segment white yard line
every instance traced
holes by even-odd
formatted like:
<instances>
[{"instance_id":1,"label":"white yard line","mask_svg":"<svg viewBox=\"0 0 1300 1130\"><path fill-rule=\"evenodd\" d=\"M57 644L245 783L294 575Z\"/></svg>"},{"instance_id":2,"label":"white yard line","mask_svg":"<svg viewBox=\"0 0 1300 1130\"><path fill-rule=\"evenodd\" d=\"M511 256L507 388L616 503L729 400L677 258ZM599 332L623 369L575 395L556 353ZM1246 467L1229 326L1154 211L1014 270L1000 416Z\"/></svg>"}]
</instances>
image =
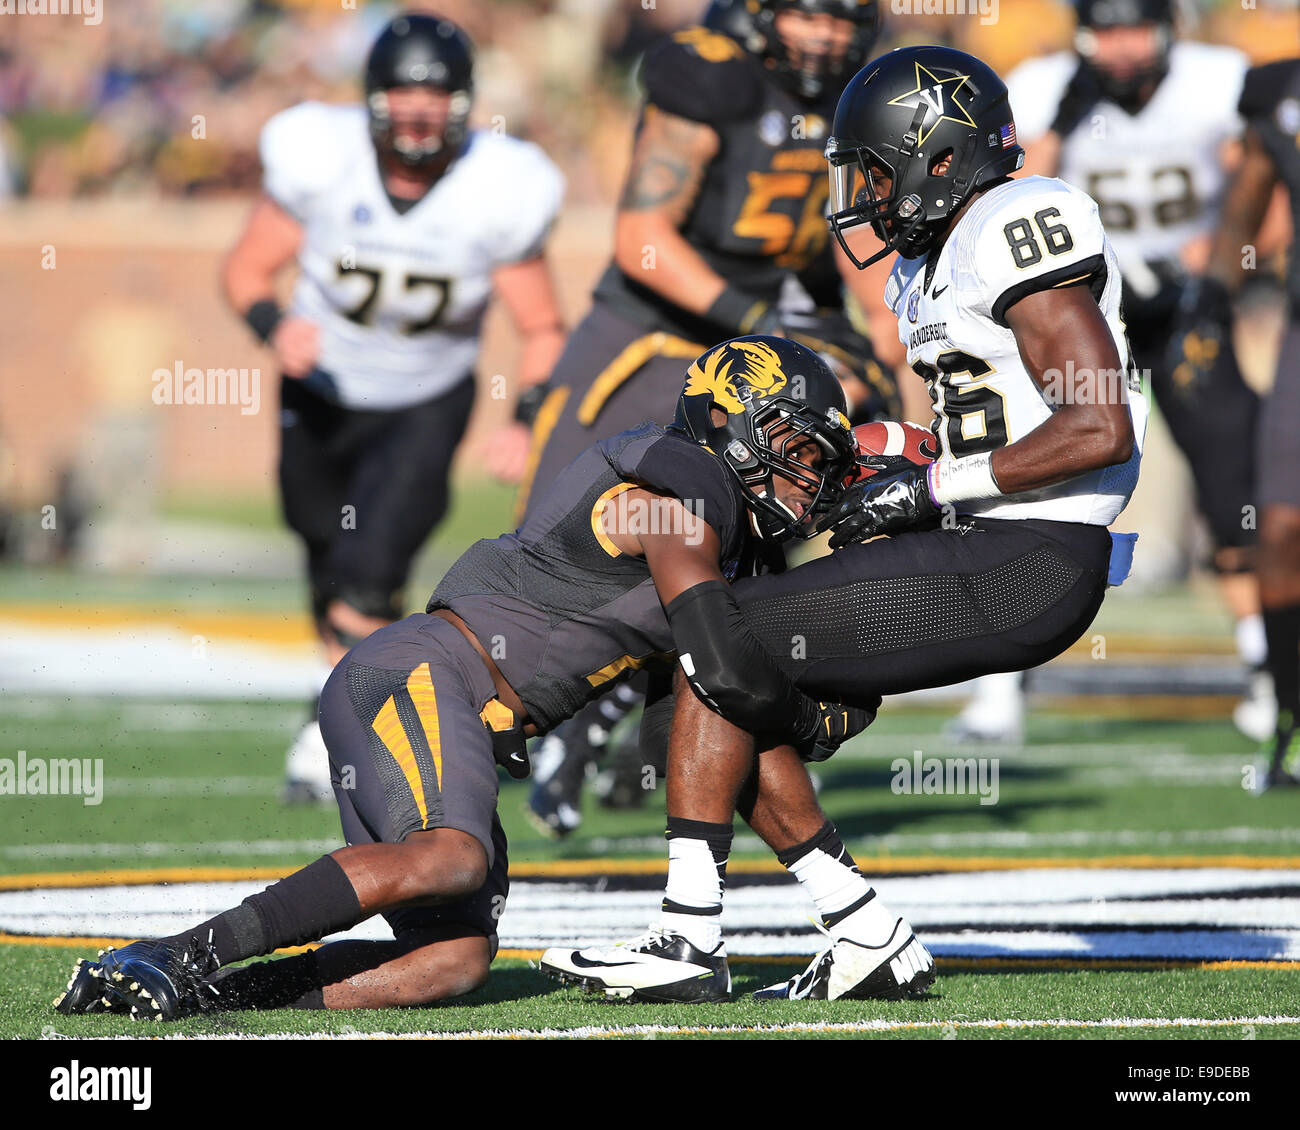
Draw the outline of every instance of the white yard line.
<instances>
[{"instance_id":1,"label":"white yard line","mask_svg":"<svg viewBox=\"0 0 1300 1130\"><path fill-rule=\"evenodd\" d=\"M213 855L246 856L269 856L315 852L320 853L333 851L344 845L340 837L330 839L223 841L204 841L189 843L160 842L116 843L65 843L0 846L0 858L17 859L63 859L111 857L118 860L175 856L185 858Z\"/></svg>"},{"instance_id":2,"label":"white yard line","mask_svg":"<svg viewBox=\"0 0 1300 1130\"><path fill-rule=\"evenodd\" d=\"M508 1029L402 1032L365 1032L349 1029L335 1033L309 1033L164 1035L167 1040L222 1040L237 1039L257 1041L298 1040L425 1040L430 1041L512 1039L593 1039L617 1037L636 1037L651 1039L661 1036L808 1033L862 1033L925 1030L951 1031L1011 1029L1194 1029L1223 1027L1241 1029L1270 1025L1300 1026L1300 1017L1283 1016L1214 1019L1198 1017L1155 1018L1115 1018L1099 1020L1054 1019L994 1019L935 1021L905 1021L869 1020L846 1022L801 1022L766 1025L726 1025L708 1026L659 1025L589 1026L570 1028ZM43 1039L66 1038L50 1027L42 1032ZM138 1037L118 1036L107 1039L130 1040ZM159 1038L151 1032L149 1038Z\"/></svg>"}]
</instances>

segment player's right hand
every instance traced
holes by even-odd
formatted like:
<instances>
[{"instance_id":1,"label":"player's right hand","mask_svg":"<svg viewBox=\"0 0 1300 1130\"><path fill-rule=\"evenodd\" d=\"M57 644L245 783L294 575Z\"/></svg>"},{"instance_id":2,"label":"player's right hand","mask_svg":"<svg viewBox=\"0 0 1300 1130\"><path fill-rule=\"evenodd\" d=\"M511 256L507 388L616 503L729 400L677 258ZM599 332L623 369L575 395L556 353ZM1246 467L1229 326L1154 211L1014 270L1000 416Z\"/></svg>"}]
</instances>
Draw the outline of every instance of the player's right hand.
<instances>
[{"instance_id":1,"label":"player's right hand","mask_svg":"<svg viewBox=\"0 0 1300 1130\"><path fill-rule=\"evenodd\" d=\"M320 339L320 329L310 320L294 316L285 316L276 327L269 341L285 375L297 379L306 378L313 370L319 357Z\"/></svg>"},{"instance_id":2,"label":"player's right hand","mask_svg":"<svg viewBox=\"0 0 1300 1130\"><path fill-rule=\"evenodd\" d=\"M875 708L867 709L836 703L816 702L815 733L803 735L805 739L799 750L801 758L808 762L819 762L829 759L844 742L860 733L875 720L878 706L881 700L877 696Z\"/></svg>"},{"instance_id":3,"label":"player's right hand","mask_svg":"<svg viewBox=\"0 0 1300 1130\"><path fill-rule=\"evenodd\" d=\"M918 466L909 460L902 460L903 466L899 467L897 458L872 456L860 462L878 472L871 477L856 483L845 490L837 504L818 522L818 532L833 531L829 544L832 550L882 535L909 529L929 520L940 512L930 492L927 466Z\"/></svg>"},{"instance_id":4,"label":"player's right hand","mask_svg":"<svg viewBox=\"0 0 1300 1130\"><path fill-rule=\"evenodd\" d=\"M489 472L501 482L515 484L522 481L532 443L532 431L527 425L515 422L496 430L485 440L482 456Z\"/></svg>"}]
</instances>

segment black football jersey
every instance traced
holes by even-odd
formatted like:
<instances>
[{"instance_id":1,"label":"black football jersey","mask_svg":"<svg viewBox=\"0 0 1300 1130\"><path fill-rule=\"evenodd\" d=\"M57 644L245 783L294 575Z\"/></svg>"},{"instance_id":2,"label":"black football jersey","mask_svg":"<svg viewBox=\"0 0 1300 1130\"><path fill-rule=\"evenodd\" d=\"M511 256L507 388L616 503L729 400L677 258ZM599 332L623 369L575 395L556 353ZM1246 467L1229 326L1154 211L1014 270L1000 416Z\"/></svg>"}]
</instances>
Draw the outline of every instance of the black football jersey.
<instances>
[{"instance_id":1,"label":"black football jersey","mask_svg":"<svg viewBox=\"0 0 1300 1130\"><path fill-rule=\"evenodd\" d=\"M595 520L607 504L631 487L641 485L679 499L716 532L721 544L720 567L727 580L779 565L760 556L761 543L752 537L739 483L714 456L677 430L648 423L589 447L560 474L516 532L476 543L452 566L433 593L427 611L445 607L458 613L491 655L542 733L639 668L670 661L675 651L671 632L644 558L622 555ZM627 514L627 527L666 520L666 511Z\"/></svg>"},{"instance_id":2,"label":"black football jersey","mask_svg":"<svg viewBox=\"0 0 1300 1130\"><path fill-rule=\"evenodd\" d=\"M1255 130L1272 159L1278 175L1289 193L1294 227L1300 232L1300 59L1291 59L1256 67L1247 73L1238 110L1249 126ZM1293 250L1289 259L1287 291L1293 313L1300 314L1300 258Z\"/></svg>"},{"instance_id":3,"label":"black football jersey","mask_svg":"<svg viewBox=\"0 0 1300 1130\"><path fill-rule=\"evenodd\" d=\"M707 168L692 212L681 233L718 275L755 298L775 303L788 272L826 279L835 272L825 216L829 182L823 150L840 90L834 88L815 104L804 103L776 83L760 60L722 33L693 26L676 33L647 52L641 69L646 95L637 134L650 114L660 111L709 125L720 136L720 150ZM597 284L596 296L647 328L663 328L708 345L726 338L725 328L707 323L631 279L612 263Z\"/></svg>"}]
</instances>

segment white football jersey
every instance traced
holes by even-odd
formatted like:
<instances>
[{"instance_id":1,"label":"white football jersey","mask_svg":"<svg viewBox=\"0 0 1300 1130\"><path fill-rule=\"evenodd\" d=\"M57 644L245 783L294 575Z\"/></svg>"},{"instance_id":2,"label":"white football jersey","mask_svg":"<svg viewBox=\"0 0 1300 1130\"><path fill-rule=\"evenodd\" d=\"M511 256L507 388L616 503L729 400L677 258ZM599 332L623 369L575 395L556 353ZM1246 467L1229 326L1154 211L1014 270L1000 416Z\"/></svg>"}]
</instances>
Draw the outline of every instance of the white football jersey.
<instances>
[{"instance_id":1,"label":"white football jersey","mask_svg":"<svg viewBox=\"0 0 1300 1130\"><path fill-rule=\"evenodd\" d=\"M994 450L1018 441L1043 423L1072 392L1074 375L1068 368L1046 392L1028 373L1005 315L1007 309L1027 294L1087 278L1113 336L1124 372L1107 376L1117 395L1127 396L1135 439L1133 454L1125 464L1086 473L1052 487L956 504L957 513L1000 519L1035 518L1107 526L1119 515L1136 485L1148 409L1130 359L1120 308L1122 283L1115 255L1101 226L1096 205L1087 195L1057 179L1027 176L987 190L968 209L941 248L929 286L925 286L926 257L896 260L886 287L885 300L899 320L899 337L907 349L907 361L926 379L937 417L932 425L944 456L960 457Z\"/></svg>"},{"instance_id":2,"label":"white football jersey","mask_svg":"<svg viewBox=\"0 0 1300 1130\"><path fill-rule=\"evenodd\" d=\"M396 409L433 398L465 378L478 358L480 325L491 294L493 269L538 255L560 207L564 186L562 175L536 145L489 131L471 131L464 152L421 200L403 214L396 212L384 188L364 107L307 102L276 115L264 126L260 147L266 192L302 225L301 272L290 309L321 328L320 368L333 378L341 405L372 409Z\"/></svg>"},{"instance_id":3,"label":"white football jersey","mask_svg":"<svg viewBox=\"0 0 1300 1130\"><path fill-rule=\"evenodd\" d=\"M1087 192L1099 205L1101 218L1128 282L1138 294L1146 294L1141 263L1176 259L1185 243L1214 229L1228 179L1221 162L1224 143L1241 135L1244 127L1236 110L1249 61L1237 49L1178 41L1170 49L1169 70L1149 102L1132 116L1110 101L1100 101L1063 143L1059 177ZM1023 62L1006 80L1020 142L1026 145L1048 131L1079 60L1073 52L1063 52Z\"/></svg>"}]
</instances>

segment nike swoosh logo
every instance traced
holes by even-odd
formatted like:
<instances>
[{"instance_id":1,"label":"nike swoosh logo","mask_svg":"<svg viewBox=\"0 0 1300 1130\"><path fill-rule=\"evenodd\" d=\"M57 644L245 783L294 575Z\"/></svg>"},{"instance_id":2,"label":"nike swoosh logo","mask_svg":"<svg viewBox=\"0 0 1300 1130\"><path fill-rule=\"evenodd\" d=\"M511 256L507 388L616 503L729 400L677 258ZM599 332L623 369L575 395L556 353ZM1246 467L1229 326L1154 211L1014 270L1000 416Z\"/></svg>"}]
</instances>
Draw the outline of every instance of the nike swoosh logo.
<instances>
[{"instance_id":1,"label":"nike swoosh logo","mask_svg":"<svg viewBox=\"0 0 1300 1130\"><path fill-rule=\"evenodd\" d=\"M574 966L585 968L607 968L611 969L627 967L636 964L635 962L609 962L595 961L585 958L579 953L575 953L571 955L571 960Z\"/></svg>"},{"instance_id":2,"label":"nike swoosh logo","mask_svg":"<svg viewBox=\"0 0 1300 1130\"><path fill-rule=\"evenodd\" d=\"M945 284L944 286L935 288L932 292L932 298L937 299L943 292L947 290L950 284Z\"/></svg>"}]
</instances>

